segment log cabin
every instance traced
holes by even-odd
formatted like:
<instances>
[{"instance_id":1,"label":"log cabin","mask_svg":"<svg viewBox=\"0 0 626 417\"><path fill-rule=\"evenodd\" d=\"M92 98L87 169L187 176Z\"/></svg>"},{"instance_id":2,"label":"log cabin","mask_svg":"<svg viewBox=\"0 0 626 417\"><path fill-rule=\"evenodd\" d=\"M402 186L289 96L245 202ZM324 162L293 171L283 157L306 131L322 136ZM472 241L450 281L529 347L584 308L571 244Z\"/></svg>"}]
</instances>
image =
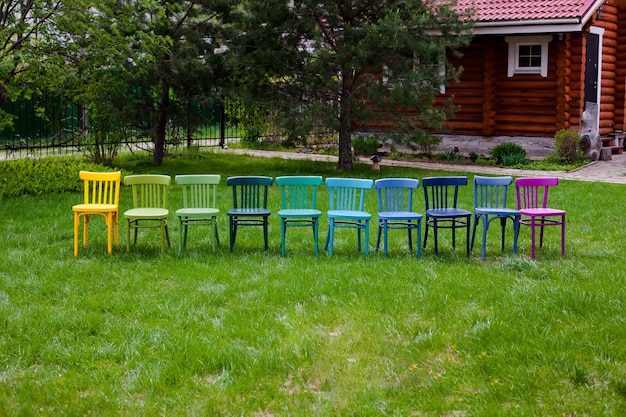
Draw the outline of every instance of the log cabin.
<instances>
[{"instance_id":1,"label":"log cabin","mask_svg":"<svg viewBox=\"0 0 626 417\"><path fill-rule=\"evenodd\" d=\"M442 135L447 142L462 144L459 148L490 146L506 141L519 143L526 148L552 148L555 133L561 129L570 128L580 130L583 137L581 145L590 159L599 159L601 144L623 148L623 133L625 129L626 55L626 0L457 0L457 8L474 10L473 39L469 45L461 49L461 58L448 57L452 65L464 68L459 82L448 85L438 99L442 101L451 97L458 108L456 114L447 121L448 132Z\"/></svg>"}]
</instances>

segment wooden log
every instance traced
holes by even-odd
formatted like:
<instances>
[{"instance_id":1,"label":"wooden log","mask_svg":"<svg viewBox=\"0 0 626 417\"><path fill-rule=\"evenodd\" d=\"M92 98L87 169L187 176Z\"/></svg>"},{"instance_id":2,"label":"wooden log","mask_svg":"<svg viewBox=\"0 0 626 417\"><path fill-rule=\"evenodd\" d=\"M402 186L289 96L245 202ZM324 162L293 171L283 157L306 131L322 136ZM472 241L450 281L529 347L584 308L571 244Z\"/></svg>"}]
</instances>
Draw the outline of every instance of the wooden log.
<instances>
[{"instance_id":1,"label":"wooden log","mask_svg":"<svg viewBox=\"0 0 626 417\"><path fill-rule=\"evenodd\" d=\"M602 147L601 149L600 156L600 160L604 161L611 160L612 158L612 149L609 147Z\"/></svg>"}]
</instances>

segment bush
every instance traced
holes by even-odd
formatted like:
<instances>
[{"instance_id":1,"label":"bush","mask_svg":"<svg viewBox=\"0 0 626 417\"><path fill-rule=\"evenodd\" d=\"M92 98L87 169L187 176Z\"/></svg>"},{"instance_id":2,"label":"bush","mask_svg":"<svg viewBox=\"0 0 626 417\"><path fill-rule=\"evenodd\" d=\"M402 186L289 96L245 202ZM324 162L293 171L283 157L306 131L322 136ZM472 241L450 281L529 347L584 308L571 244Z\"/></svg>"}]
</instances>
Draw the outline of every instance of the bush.
<instances>
[{"instance_id":1,"label":"bush","mask_svg":"<svg viewBox=\"0 0 626 417\"><path fill-rule=\"evenodd\" d=\"M581 136L579 131L571 128L569 129L562 129L556 132L554 139L555 139L554 146L556 156L563 162L568 163L574 163L584 159L584 155L582 151L579 147Z\"/></svg>"},{"instance_id":2,"label":"bush","mask_svg":"<svg viewBox=\"0 0 626 417\"><path fill-rule=\"evenodd\" d=\"M491 149L490 154L492 158L496 160L497 164L503 165L510 166L505 164L505 159L509 163L515 160L515 161L526 160L527 156L525 149L521 146L515 143L510 143L506 142L497 145Z\"/></svg>"},{"instance_id":3,"label":"bush","mask_svg":"<svg viewBox=\"0 0 626 417\"><path fill-rule=\"evenodd\" d=\"M0 199L16 197L28 194L39 195L51 193L73 192L82 191L83 184L78 175L80 170L99 171L115 171L116 169L109 168L95 163L76 160L42 159L22 159L18 160L4 161L0 163Z\"/></svg>"},{"instance_id":4,"label":"bush","mask_svg":"<svg viewBox=\"0 0 626 417\"><path fill-rule=\"evenodd\" d=\"M374 154L382 145L376 136L371 136L365 137L357 136L352 139L352 144L355 154L356 155L369 156Z\"/></svg>"}]
</instances>

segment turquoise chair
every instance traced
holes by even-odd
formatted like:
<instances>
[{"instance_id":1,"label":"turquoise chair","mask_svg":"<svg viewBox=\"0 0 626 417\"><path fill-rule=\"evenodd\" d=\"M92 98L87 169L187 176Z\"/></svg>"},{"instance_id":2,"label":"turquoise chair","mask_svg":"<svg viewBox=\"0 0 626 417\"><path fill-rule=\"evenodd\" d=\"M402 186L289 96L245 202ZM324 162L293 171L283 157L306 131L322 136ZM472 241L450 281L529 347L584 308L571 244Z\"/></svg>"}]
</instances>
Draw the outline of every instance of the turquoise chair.
<instances>
[{"instance_id":1,"label":"turquoise chair","mask_svg":"<svg viewBox=\"0 0 626 417\"><path fill-rule=\"evenodd\" d=\"M237 176L227 178L227 186L232 187L233 203L233 208L227 211L227 215L229 219L230 249L232 253L234 246L238 227L253 226L262 227L264 239L264 250L268 251L268 220L271 213L267 207L268 187L272 185L273 177L257 176Z\"/></svg>"},{"instance_id":2,"label":"turquoise chair","mask_svg":"<svg viewBox=\"0 0 626 417\"><path fill-rule=\"evenodd\" d=\"M316 257L319 251L318 238L319 222L322 212L316 208L316 203L317 187L322 184L322 176L284 176L276 178L276 185L281 186L281 208L277 214L281 221L281 255L285 256L285 240L287 227L312 227L314 240L314 253Z\"/></svg>"},{"instance_id":3,"label":"turquoise chair","mask_svg":"<svg viewBox=\"0 0 626 417\"><path fill-rule=\"evenodd\" d=\"M127 230L127 251L130 250L130 240L131 232L134 232L134 243L136 246L138 230L140 229L159 228L161 232L161 250L165 251L165 245L166 239L169 248L170 244L167 219L170 211L167 209L168 189L171 181L171 177L167 175L153 174L148 174L144 175L133 175L124 177L124 183L131 186L133 201L133 208L125 211L124 216L126 220Z\"/></svg>"},{"instance_id":4,"label":"turquoise chair","mask_svg":"<svg viewBox=\"0 0 626 417\"><path fill-rule=\"evenodd\" d=\"M415 179L403 178L376 179L375 185L378 195L378 233L376 247L377 252L380 246L381 234L384 236L384 252L385 258L388 254L388 230L393 229L403 229L408 231L408 238L409 250L412 251L412 231L417 230L417 258L421 258L421 223L423 215L412 211L413 203L413 191L419 187L419 181Z\"/></svg>"},{"instance_id":5,"label":"turquoise chair","mask_svg":"<svg viewBox=\"0 0 626 417\"><path fill-rule=\"evenodd\" d=\"M456 234L456 229L466 229L466 250L468 258L470 254L470 230L471 212L457 207L459 187L468 185L467 177L463 176L450 176L448 177L431 177L422 179L422 185L424 190L425 200L426 226L424 241L424 247L426 247L428 237L429 227L433 227L434 237L435 254L438 254L438 233L439 229L451 229L452 233L452 247L455 248Z\"/></svg>"},{"instance_id":6,"label":"turquoise chair","mask_svg":"<svg viewBox=\"0 0 626 417\"><path fill-rule=\"evenodd\" d=\"M211 227L211 240L212 252L216 251L216 242L219 243L219 239L217 225L217 216L220 212L216 205L217 187L221 180L221 175L175 175L175 184L182 185L183 203L183 208L176 210L175 214L178 219L179 227L179 252L182 252L186 247L188 231L188 227L194 225L207 225Z\"/></svg>"},{"instance_id":7,"label":"turquoise chair","mask_svg":"<svg viewBox=\"0 0 626 417\"><path fill-rule=\"evenodd\" d=\"M482 250L481 259L485 260L487 234L490 223L495 220L499 219L501 224L501 248L504 252L505 240L505 232L507 219L512 219L514 231L513 242L513 253L516 254L520 220L521 216L520 211L506 207L508 186L512 184L513 180L511 176L501 177L494 177L474 176L474 213L473 230L471 242L471 249L473 249L478 223L482 221L483 226L482 235Z\"/></svg>"},{"instance_id":8,"label":"turquoise chair","mask_svg":"<svg viewBox=\"0 0 626 417\"><path fill-rule=\"evenodd\" d=\"M338 178L328 178L325 185L329 187L330 197L329 210L327 213L329 220L329 227L325 247L329 256L332 256L335 228L341 228L356 229L358 238L358 249L360 252L362 247L361 232L364 231L365 235L365 255L369 256L369 223L371 218L371 214L364 211L365 195L365 190L373 188L373 181L368 179Z\"/></svg>"}]
</instances>

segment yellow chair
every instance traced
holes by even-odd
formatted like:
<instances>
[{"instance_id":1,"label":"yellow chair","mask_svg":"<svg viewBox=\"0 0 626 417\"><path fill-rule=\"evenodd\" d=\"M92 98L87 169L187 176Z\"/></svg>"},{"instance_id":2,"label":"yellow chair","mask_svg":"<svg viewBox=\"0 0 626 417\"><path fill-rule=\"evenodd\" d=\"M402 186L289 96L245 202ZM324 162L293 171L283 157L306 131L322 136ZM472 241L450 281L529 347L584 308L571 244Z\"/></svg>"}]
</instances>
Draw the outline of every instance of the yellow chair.
<instances>
[{"instance_id":1,"label":"yellow chair","mask_svg":"<svg viewBox=\"0 0 626 417\"><path fill-rule=\"evenodd\" d=\"M112 254L112 227L115 231L115 241L117 246L119 244L118 221L118 212L121 172L96 172L80 171L79 175L80 179L84 181L84 204L73 205L72 209L74 213L74 256L78 256L79 228L81 217L84 221L83 246L87 246L88 236L88 227L91 215L99 215L104 217L107 226L108 248L108 253Z\"/></svg>"},{"instance_id":2,"label":"yellow chair","mask_svg":"<svg viewBox=\"0 0 626 417\"><path fill-rule=\"evenodd\" d=\"M124 183L131 186L133 201L133 208L124 212L127 228L127 251L130 251L130 241L131 231L134 231L134 243L136 246L138 229L143 228L160 228L161 232L161 250L165 250L165 240L170 248L170 242L167 221L169 213L167 205L168 188L172 179L169 175L149 174L145 175L133 175L124 177Z\"/></svg>"}]
</instances>

